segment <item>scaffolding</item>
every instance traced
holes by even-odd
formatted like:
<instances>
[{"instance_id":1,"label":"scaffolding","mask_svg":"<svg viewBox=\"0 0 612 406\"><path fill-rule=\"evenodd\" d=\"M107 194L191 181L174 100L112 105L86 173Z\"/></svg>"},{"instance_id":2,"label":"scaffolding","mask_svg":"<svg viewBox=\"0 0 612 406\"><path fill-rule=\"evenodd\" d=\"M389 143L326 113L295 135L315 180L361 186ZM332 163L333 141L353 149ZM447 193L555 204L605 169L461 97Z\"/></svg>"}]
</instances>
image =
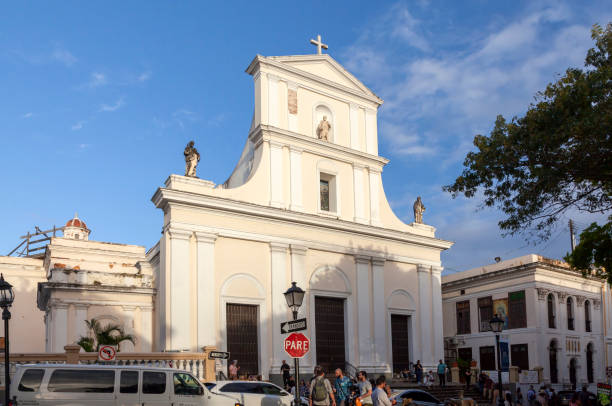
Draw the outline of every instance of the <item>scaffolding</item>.
<instances>
[{"instance_id":1,"label":"scaffolding","mask_svg":"<svg viewBox=\"0 0 612 406\"><path fill-rule=\"evenodd\" d=\"M25 235L20 237L23 241L7 255L9 256L14 255L20 257L29 257L36 258L44 256L44 250L53 237L56 237L56 232L63 231L64 227L59 227L53 226L53 228L48 230L42 230L36 225L34 234L29 232Z\"/></svg>"}]
</instances>

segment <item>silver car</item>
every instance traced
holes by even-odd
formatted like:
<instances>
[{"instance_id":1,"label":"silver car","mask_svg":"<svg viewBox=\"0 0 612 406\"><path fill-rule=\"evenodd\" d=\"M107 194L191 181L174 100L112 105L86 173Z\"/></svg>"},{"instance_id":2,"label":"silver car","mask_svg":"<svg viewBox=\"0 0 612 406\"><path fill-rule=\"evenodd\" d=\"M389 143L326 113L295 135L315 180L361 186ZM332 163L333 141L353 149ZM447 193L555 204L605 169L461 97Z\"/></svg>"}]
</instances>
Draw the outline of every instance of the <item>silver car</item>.
<instances>
[{"instance_id":1,"label":"silver car","mask_svg":"<svg viewBox=\"0 0 612 406\"><path fill-rule=\"evenodd\" d=\"M391 400L397 400L397 405L402 406L404 399L412 399L413 403L419 406L444 406L444 402L441 401L426 391L417 389L409 389L401 391L392 393Z\"/></svg>"}]
</instances>

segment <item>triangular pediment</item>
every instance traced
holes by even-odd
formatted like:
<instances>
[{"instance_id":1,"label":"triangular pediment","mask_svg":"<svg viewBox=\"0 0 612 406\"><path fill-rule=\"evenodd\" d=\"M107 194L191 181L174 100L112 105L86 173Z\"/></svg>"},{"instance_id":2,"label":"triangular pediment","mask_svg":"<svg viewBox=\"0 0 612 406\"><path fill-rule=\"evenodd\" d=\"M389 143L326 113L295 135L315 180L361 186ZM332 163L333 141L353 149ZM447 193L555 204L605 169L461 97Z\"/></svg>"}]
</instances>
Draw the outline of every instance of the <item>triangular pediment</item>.
<instances>
[{"instance_id":1,"label":"triangular pediment","mask_svg":"<svg viewBox=\"0 0 612 406\"><path fill-rule=\"evenodd\" d=\"M263 57L262 59L272 62L281 64L297 72L303 72L312 77L317 77L361 94L368 98L375 98L382 105L382 100L373 92L335 60L329 54L318 55L303 55L281 56Z\"/></svg>"}]
</instances>

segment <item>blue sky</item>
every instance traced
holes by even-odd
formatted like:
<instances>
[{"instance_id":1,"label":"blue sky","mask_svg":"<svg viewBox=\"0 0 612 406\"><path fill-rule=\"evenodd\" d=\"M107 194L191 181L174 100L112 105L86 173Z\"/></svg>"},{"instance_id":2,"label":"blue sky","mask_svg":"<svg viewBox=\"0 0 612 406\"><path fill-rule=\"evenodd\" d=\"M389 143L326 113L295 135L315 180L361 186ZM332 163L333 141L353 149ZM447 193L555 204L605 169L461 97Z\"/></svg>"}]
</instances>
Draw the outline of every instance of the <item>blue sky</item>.
<instances>
[{"instance_id":1,"label":"blue sky","mask_svg":"<svg viewBox=\"0 0 612 406\"><path fill-rule=\"evenodd\" d=\"M192 138L202 154L198 176L221 184L230 174L240 155L250 123L253 106L252 79L243 71L255 55L281 55L315 53L308 40L319 33L330 47L329 53L386 101L379 113L380 154L392 160L383 173L384 188L395 212L406 221L412 221L412 202L420 194L426 206L425 222L438 228L437 236L457 242L442 258L448 273L490 263L496 255L507 258L533 252L559 259L570 247L565 219L548 242L529 247L522 237L502 238L496 224L501 215L493 209L478 210L479 200L452 199L440 189L458 176L474 135L489 132L498 113L508 117L522 114L537 92L569 66L582 66L587 48L591 47L590 26L612 20L612 3L603 1L579 2L487 2L483 1L329 2L85 2L24 2L5 4L0 14L0 169L4 181L1 208L0 254L7 254L33 226L63 225L77 210L92 230L92 239L152 246L160 237L162 214L149 200L170 173L183 172L182 148ZM597 219L574 212L579 228Z\"/></svg>"}]
</instances>

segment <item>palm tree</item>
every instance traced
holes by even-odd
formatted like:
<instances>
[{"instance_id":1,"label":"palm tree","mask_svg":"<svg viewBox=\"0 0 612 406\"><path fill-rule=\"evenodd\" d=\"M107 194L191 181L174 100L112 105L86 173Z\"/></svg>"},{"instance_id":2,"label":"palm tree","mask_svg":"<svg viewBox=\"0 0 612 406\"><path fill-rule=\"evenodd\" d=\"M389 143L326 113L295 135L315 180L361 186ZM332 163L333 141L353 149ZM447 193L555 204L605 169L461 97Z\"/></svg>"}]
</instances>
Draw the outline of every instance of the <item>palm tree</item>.
<instances>
[{"instance_id":1,"label":"palm tree","mask_svg":"<svg viewBox=\"0 0 612 406\"><path fill-rule=\"evenodd\" d=\"M80 346L87 352L97 352L102 345L111 345L119 348L119 344L124 341L128 341L135 345L135 337L130 334L126 334L124 328L117 324L110 323L103 326L97 319L93 318L90 320L84 320L90 333L88 336L82 336L77 343Z\"/></svg>"}]
</instances>

